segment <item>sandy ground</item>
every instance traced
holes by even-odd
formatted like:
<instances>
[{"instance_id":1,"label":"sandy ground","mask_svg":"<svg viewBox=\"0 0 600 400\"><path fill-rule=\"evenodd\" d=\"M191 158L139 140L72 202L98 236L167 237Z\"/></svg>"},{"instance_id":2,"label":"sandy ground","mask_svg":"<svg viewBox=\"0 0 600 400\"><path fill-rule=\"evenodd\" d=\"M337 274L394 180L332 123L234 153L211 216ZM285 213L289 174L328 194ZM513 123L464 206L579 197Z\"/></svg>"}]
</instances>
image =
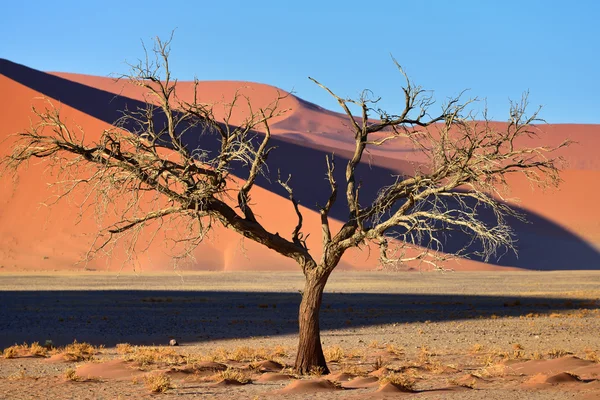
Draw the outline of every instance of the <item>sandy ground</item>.
<instances>
[{"instance_id":1,"label":"sandy ground","mask_svg":"<svg viewBox=\"0 0 600 400\"><path fill-rule=\"evenodd\" d=\"M144 383L144 376L161 371L177 386L160 396L167 398L370 398L405 397L449 399L600 399L599 329L600 272L563 272L362 273L345 272L333 274L325 294L322 316L322 338L333 376L281 377L275 373L290 374L296 345L296 317L303 277L292 273L202 273L123 275L88 272L45 275L0 274L0 348L7 348L16 343L52 340L57 349L42 357L32 357L24 351L11 358L0 358L0 399L67 398L79 399L154 398ZM61 347L74 341L106 346L93 352L95 360L66 361ZM399 392L397 387L382 385L372 374L414 381L413 393ZM252 379L252 384L238 385L222 381L221 369L228 368ZM73 367L80 381L67 380L64 372ZM179 347L166 347L171 337L179 340ZM277 361L279 365L261 365L266 360ZM131 343L131 348L117 347L119 343ZM147 353L159 355L148 361Z\"/></svg>"}]
</instances>

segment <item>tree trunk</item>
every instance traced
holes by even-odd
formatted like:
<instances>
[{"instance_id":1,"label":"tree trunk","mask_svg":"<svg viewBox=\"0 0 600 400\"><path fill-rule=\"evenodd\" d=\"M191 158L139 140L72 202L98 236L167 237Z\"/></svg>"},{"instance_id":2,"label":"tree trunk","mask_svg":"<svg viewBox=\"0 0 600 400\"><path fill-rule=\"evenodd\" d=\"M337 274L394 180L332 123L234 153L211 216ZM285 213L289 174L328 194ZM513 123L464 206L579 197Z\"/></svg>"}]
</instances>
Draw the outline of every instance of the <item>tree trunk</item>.
<instances>
[{"instance_id":1,"label":"tree trunk","mask_svg":"<svg viewBox=\"0 0 600 400\"><path fill-rule=\"evenodd\" d=\"M299 312L299 344L294 369L301 374L307 374L319 369L321 373L325 374L329 373L323 352L320 338L319 315L322 300L322 296L329 274L316 272L307 270L305 275L306 279Z\"/></svg>"}]
</instances>

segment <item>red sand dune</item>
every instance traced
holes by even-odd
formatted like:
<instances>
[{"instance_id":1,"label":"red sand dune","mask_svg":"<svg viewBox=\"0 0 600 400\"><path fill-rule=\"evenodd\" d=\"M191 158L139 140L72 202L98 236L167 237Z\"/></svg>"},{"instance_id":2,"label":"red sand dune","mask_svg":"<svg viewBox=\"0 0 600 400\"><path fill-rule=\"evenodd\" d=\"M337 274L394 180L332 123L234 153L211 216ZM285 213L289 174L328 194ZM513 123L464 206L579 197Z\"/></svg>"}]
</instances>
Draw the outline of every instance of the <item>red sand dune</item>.
<instances>
[{"instance_id":1,"label":"red sand dune","mask_svg":"<svg viewBox=\"0 0 600 400\"><path fill-rule=\"evenodd\" d=\"M380 388L375 392L380 393L412 393L412 391L408 390L401 386L395 384L391 382L387 382L380 386Z\"/></svg>"},{"instance_id":2,"label":"red sand dune","mask_svg":"<svg viewBox=\"0 0 600 400\"><path fill-rule=\"evenodd\" d=\"M552 375L565 371L574 372L581 368L587 368L596 364L591 361L585 360L572 356L567 356L550 360L532 360L516 363L509 365L509 369L511 373L529 375L541 374Z\"/></svg>"},{"instance_id":3,"label":"red sand dune","mask_svg":"<svg viewBox=\"0 0 600 400\"><path fill-rule=\"evenodd\" d=\"M255 367L258 371L262 373L275 372L280 372L283 370L284 366L281 364L277 362L269 360L265 360L257 364Z\"/></svg>"},{"instance_id":4,"label":"red sand dune","mask_svg":"<svg viewBox=\"0 0 600 400\"><path fill-rule=\"evenodd\" d=\"M285 374L268 372L263 374L257 379L257 382L274 382L286 380L289 380L293 378L292 376Z\"/></svg>"},{"instance_id":5,"label":"red sand dune","mask_svg":"<svg viewBox=\"0 0 600 400\"><path fill-rule=\"evenodd\" d=\"M538 144L556 144L568 137L579 143L562 151L569 164L562 176L564 181L560 189L544 192L538 189L532 191L528 183L520 179L511 180L511 198L520 198L519 206L534 223L516 228L521 249L520 258L506 258L486 264L477 261L463 260L450 266L460 270L529 268L534 269L595 269L600 267L600 209L597 205L598 188L595 183L600 182L600 157L596 156L600 145L600 125L540 125L546 136ZM77 210L66 201L50 207L40 205L53 195L53 191L45 185L53 179L43 166L33 162L27 170L20 171L18 186L6 175L0 182L0 265L6 270L55 270L79 268L73 265L85 254L98 228L94 220L89 216L76 223ZM69 91L69 82L94 93L109 93L143 101L142 90L123 81L84 75L61 73L47 74L0 60L0 117L4 123L0 129L0 155L6 154L10 142L9 135L26 129L30 122L32 105L37 104L61 83ZM273 153L283 168L288 157L295 154L318 155L331 152L342 158L352 151L352 141L343 116L290 95L281 101L280 107L291 110L273 122L273 132L280 145ZM293 262L259 245L241 240L240 236L223 228L217 228L212 236L197 249L195 262L187 268L202 270L288 270L297 268ZM257 213L267 229L289 236L295 225L295 215L290 201L271 187L255 187L252 197ZM199 82L201 101L229 101L237 89L250 98L255 108L264 107L280 94L286 93L268 85L244 82L223 81L219 82ZM387 174L411 172L411 162L424 162L423 158L409 147L408 143L398 140L389 147L373 150L368 161L373 168L379 168ZM80 106L86 99L80 96L80 100L61 105L61 115L72 123L81 125L90 139L111 125L88 110L102 109L102 104L95 107ZM158 236L150 251L140 257L138 266L145 270L165 270L171 267L171 257L163 236ZM298 191L304 216L306 233L312 233L307 243L313 251L319 248L320 234L319 215L311 201L302 201L302 191ZM344 269L372 269L378 267L375 249L369 258L369 251L353 251L345 256L340 267ZM295 174L291 182L325 200L327 186ZM117 269L122 267L124 256L121 250L111 260L97 259L86 266L93 269ZM179 97L190 98L192 91L192 82L179 82L177 88ZM295 162L302 168L324 164L322 159L301 159ZM232 117L232 124L240 121L245 117L243 106ZM340 221L333 221L333 230L341 226Z\"/></svg>"},{"instance_id":6,"label":"red sand dune","mask_svg":"<svg viewBox=\"0 0 600 400\"><path fill-rule=\"evenodd\" d=\"M339 389L337 386L328 380L324 379L308 379L306 380L296 380L294 381L284 388L275 392L275 393L280 394L299 394L316 392L329 391L334 391Z\"/></svg>"},{"instance_id":7,"label":"red sand dune","mask_svg":"<svg viewBox=\"0 0 600 400\"><path fill-rule=\"evenodd\" d=\"M376 377L370 376L372 377L358 377L354 379L347 382L343 382L342 385L343 388L352 389L366 388L377 387L379 386L379 379Z\"/></svg>"},{"instance_id":8,"label":"red sand dune","mask_svg":"<svg viewBox=\"0 0 600 400\"><path fill-rule=\"evenodd\" d=\"M357 376L346 373L342 372L338 372L338 373L326 375L325 378L331 381L340 382L346 382L350 381L356 377Z\"/></svg>"},{"instance_id":9,"label":"red sand dune","mask_svg":"<svg viewBox=\"0 0 600 400\"><path fill-rule=\"evenodd\" d=\"M134 377L143 375L145 373L132 365L122 360L110 360L112 361L100 362L95 362L85 363L78 367L76 373L83 378L96 378L116 380L130 380Z\"/></svg>"}]
</instances>

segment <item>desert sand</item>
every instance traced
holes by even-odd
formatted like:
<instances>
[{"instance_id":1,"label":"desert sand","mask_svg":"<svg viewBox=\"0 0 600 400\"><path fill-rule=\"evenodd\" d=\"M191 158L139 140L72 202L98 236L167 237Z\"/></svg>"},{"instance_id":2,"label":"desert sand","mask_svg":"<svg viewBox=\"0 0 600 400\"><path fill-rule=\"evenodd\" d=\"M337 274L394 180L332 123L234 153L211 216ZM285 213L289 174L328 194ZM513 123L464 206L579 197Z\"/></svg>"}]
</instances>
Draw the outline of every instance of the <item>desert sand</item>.
<instances>
[{"instance_id":1,"label":"desert sand","mask_svg":"<svg viewBox=\"0 0 600 400\"><path fill-rule=\"evenodd\" d=\"M322 337L331 375L295 376L290 369L296 347L297 313L303 277L297 273L240 272L236 273L190 272L179 276L172 274L57 273L45 275L4 274L0 283L0 320L2 324L1 349L17 344L52 340L54 348L34 356L21 346L11 358L0 358L0 399L56 398L93 399L156 398L145 382L155 376L168 376L172 386L160 398L260 398L324 399L411 398L446 399L594 399L600 397L600 350L597 333L600 329L600 275L596 272L477 272L429 273L335 272L323 298ZM167 346L172 337L180 343L176 348Z\"/></svg>"}]
</instances>

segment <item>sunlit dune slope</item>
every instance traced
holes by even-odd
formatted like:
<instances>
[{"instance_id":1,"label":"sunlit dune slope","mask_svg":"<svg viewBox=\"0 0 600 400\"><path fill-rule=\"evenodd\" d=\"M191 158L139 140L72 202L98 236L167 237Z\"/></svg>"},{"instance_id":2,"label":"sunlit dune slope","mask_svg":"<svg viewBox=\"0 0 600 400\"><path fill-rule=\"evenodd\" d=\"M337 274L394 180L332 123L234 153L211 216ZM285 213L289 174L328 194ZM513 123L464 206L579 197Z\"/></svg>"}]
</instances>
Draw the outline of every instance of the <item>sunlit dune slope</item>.
<instances>
[{"instance_id":1,"label":"sunlit dune slope","mask_svg":"<svg viewBox=\"0 0 600 400\"><path fill-rule=\"evenodd\" d=\"M2 178L0 196L0 265L10 269L48 270L72 268L74 263L82 259L94 238L99 227L89 211L79 220L78 216L79 210L74 202L62 201L51 206L43 205L52 201L55 193L46 183L52 181L52 175L43 164L33 163L20 173L16 186L9 176ZM181 266L187 268L217 270L250 269L275 270L294 268L294 263L252 242L242 240L240 236L223 228L218 227L210 238L199 247L196 253L196 262L191 266ZM0 100L0 108L7 123L3 128L2 137L3 141L11 133L26 129L29 123L31 105L40 104L42 95L2 76L0 82L2 93L11 93L11 97L3 96ZM253 192L257 214L266 220L269 228L282 234L291 233L295 223L295 215L289 200L257 186ZM144 270L167 269L171 267L169 244L159 234L148 253L140 257L139 264ZM66 121L76 123L85 128L87 139L92 140L109 125L62 104L61 113ZM126 256L121 248L111 259L99 259L79 266L93 269L104 268L117 269L122 267ZM375 258L365 262L365 255L355 255L347 258L343 267L375 268ZM318 216L314 211L303 208L309 231L318 231ZM8 138L3 144L2 155L7 151ZM130 269L131 265L126 263L123 268Z\"/></svg>"}]
</instances>

